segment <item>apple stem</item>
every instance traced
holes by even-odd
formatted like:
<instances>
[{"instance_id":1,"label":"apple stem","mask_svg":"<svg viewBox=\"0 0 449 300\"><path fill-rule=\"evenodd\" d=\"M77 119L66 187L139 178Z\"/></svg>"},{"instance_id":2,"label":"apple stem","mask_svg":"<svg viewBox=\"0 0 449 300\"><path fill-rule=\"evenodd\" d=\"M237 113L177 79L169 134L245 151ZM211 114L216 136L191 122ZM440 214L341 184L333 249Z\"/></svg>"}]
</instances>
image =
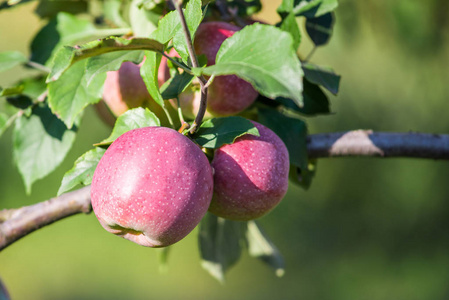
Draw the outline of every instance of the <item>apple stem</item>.
<instances>
[{"instance_id":1,"label":"apple stem","mask_svg":"<svg viewBox=\"0 0 449 300\"><path fill-rule=\"evenodd\" d=\"M47 67L46 66L36 62L29 60L31 61L26 62L26 65L42 72L49 74L51 71L51 69Z\"/></svg>"},{"instance_id":2,"label":"apple stem","mask_svg":"<svg viewBox=\"0 0 449 300\"><path fill-rule=\"evenodd\" d=\"M308 62L311 58L315 52L317 48L318 47L314 46L309 53L303 62Z\"/></svg>"},{"instance_id":3,"label":"apple stem","mask_svg":"<svg viewBox=\"0 0 449 300\"><path fill-rule=\"evenodd\" d=\"M182 124L186 123L183 117L182 110L180 103L179 96L176 98L177 102L177 106L178 116L181 123ZM190 128L190 125L189 126Z\"/></svg>"},{"instance_id":4,"label":"apple stem","mask_svg":"<svg viewBox=\"0 0 449 300\"><path fill-rule=\"evenodd\" d=\"M185 130L189 128L190 127L189 123L185 122L184 121L181 125L180 129L178 131L179 133L183 133L184 131Z\"/></svg>"},{"instance_id":5,"label":"apple stem","mask_svg":"<svg viewBox=\"0 0 449 300\"><path fill-rule=\"evenodd\" d=\"M165 113L169 123L172 128L175 129L175 126L172 118L171 117L171 116L166 107L166 103L164 100L164 104L162 108L163 108L164 113Z\"/></svg>"},{"instance_id":6,"label":"apple stem","mask_svg":"<svg viewBox=\"0 0 449 300\"><path fill-rule=\"evenodd\" d=\"M191 62L193 67L198 68L199 66L198 59L194 49L191 36L186 21L181 5L182 1L178 2L177 0L172 0L173 3L179 15L185 38ZM201 99L199 107L198 112L192 125L190 129L190 133L193 134L201 123L203 118L206 111L207 103L207 94L206 79L202 76L197 77L200 83L201 89Z\"/></svg>"},{"instance_id":7,"label":"apple stem","mask_svg":"<svg viewBox=\"0 0 449 300\"><path fill-rule=\"evenodd\" d=\"M211 85L215 77L215 73L214 75L212 75L206 83L204 87L207 88L210 86L210 83Z\"/></svg>"}]
</instances>

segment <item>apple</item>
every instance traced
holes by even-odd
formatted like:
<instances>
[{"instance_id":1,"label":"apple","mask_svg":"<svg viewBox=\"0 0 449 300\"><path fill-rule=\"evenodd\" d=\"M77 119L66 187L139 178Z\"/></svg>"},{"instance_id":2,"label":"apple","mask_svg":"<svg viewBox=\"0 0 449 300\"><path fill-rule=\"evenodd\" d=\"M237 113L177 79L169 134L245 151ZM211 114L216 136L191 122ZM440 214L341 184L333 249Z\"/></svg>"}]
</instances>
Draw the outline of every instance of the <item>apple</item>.
<instances>
[{"instance_id":1,"label":"apple","mask_svg":"<svg viewBox=\"0 0 449 300\"><path fill-rule=\"evenodd\" d=\"M217 76L209 87L208 94L208 111L214 116L225 116L238 114L250 106L256 100L258 93L250 84L234 75L227 75L225 76ZM217 53L222 43L228 38L241 29L241 28L235 25L224 22L206 22L199 25L194 38L194 47L197 54L206 56L208 61L208 65L214 65Z\"/></svg>"},{"instance_id":2,"label":"apple","mask_svg":"<svg viewBox=\"0 0 449 300\"><path fill-rule=\"evenodd\" d=\"M123 62L118 71L111 71L107 72L107 76L104 84L103 93L103 102L96 105L97 112L102 119L109 125L114 123L114 119L130 109L138 107L145 107L152 111L160 120L162 125L168 126L169 124L166 114L160 106L152 99L140 74L140 70L141 64L138 65L131 62ZM159 86L165 82L166 78L165 70L162 68L158 73ZM171 115L175 115L175 111L171 111ZM107 110L103 105L106 104Z\"/></svg>"},{"instance_id":3,"label":"apple","mask_svg":"<svg viewBox=\"0 0 449 300\"><path fill-rule=\"evenodd\" d=\"M164 127L146 127L128 131L113 142L101 159L94 173L91 188L91 199L93 210L100 223L107 231L144 246L153 247L163 247L168 246L182 239L195 228L207 211L213 194L213 174L208 159L198 146L185 136L172 129Z\"/></svg>"},{"instance_id":4,"label":"apple","mask_svg":"<svg viewBox=\"0 0 449 300\"><path fill-rule=\"evenodd\" d=\"M259 137L248 134L238 138L233 144L225 145L216 150L215 155L211 164L214 169L214 194L209 211L220 217L233 220L244 221L258 218L268 213L281 201L288 189L289 157L286 146L276 134L268 128L256 122L252 121L260 133Z\"/></svg>"},{"instance_id":5,"label":"apple","mask_svg":"<svg viewBox=\"0 0 449 300\"><path fill-rule=\"evenodd\" d=\"M250 84L234 75L227 75L225 76L217 76L209 87L208 92L208 101L206 118L234 115L239 113L246 109L256 100L258 93ZM199 25L194 40L194 46L195 50L198 55L205 55L208 61L208 65L214 65L217 53L222 43L240 29L238 26L224 22L206 22ZM180 104L183 114L188 118L193 119L197 113L201 98L199 84L194 82L189 88L180 95Z\"/></svg>"}]
</instances>

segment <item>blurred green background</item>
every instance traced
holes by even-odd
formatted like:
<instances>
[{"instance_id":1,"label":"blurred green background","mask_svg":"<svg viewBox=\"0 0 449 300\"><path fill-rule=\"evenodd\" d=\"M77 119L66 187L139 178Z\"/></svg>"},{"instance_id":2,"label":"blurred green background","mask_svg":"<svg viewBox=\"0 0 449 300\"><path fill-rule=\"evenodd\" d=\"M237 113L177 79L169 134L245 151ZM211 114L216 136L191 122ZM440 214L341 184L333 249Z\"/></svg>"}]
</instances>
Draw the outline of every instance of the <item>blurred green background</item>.
<instances>
[{"instance_id":1,"label":"blurred green background","mask_svg":"<svg viewBox=\"0 0 449 300\"><path fill-rule=\"evenodd\" d=\"M226 285L220 285L200 267L196 231L171 248L168 273L160 273L158 269L158 250L141 247L107 233L101 228L93 214L74 216L35 232L0 252L0 275L14 299L320 299L408 300L419 299L449 299L449 162L412 159L383 159L340 158L319 160L317 176L308 192L291 185L287 196L274 212L261 219L261 223L284 255L286 263L286 272L283 278L277 278L269 268L245 254L239 263L228 272ZM417 131L433 133L449 133L449 3L445 0L381 0L340 0L333 37L328 45L317 50L311 61L332 67L343 77L339 97L331 97L333 115L307 119L310 133L341 131L360 128L382 131ZM9 208L32 204L55 196L64 172L70 169L76 158L108 135L109 130L96 116L92 109L88 109L74 147L65 161L53 174L35 184L31 196L26 196L17 170L13 165L10 130L0 139L0 208ZM0 12L0 51L17 50L30 53L26 46L42 24L33 14L35 3ZM0 75L0 85L7 87L29 70L18 67ZM260 18L276 22L274 10L281 1L265 1L267 5ZM311 50L310 41L304 36L300 50L304 56Z\"/></svg>"}]
</instances>

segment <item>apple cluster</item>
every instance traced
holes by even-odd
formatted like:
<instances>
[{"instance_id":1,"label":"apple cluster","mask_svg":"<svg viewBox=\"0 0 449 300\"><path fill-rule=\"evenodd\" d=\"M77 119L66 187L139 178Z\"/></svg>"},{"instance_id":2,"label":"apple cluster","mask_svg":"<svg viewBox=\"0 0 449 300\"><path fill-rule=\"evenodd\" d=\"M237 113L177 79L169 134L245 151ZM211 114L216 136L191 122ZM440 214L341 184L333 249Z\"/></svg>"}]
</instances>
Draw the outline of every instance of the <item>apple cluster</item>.
<instances>
[{"instance_id":1,"label":"apple cluster","mask_svg":"<svg viewBox=\"0 0 449 300\"><path fill-rule=\"evenodd\" d=\"M144 246L153 247L165 247L179 241L195 228L208 211L220 217L237 221L245 221L259 218L271 211L283 198L288 189L289 158L287 148L279 137L271 130L255 121L251 121L258 130L259 136L247 134L237 138L234 142L216 149L211 162L201 148L188 137L175 130L165 127L146 127L128 131L113 142L100 161L93 176L91 194L92 207L101 225L110 232ZM144 106L151 107L151 99L140 77L139 66L132 63L124 63L118 71L109 73L105 85L104 102L116 117L132 107ZM210 88L208 111L211 116L234 115L246 109L257 98L257 93L250 84L234 76L222 76L216 78ZM209 64L213 64L215 56L222 42L240 28L220 21L200 24L195 40L196 51L208 58ZM166 80L164 68L160 80Z\"/></svg>"}]
</instances>

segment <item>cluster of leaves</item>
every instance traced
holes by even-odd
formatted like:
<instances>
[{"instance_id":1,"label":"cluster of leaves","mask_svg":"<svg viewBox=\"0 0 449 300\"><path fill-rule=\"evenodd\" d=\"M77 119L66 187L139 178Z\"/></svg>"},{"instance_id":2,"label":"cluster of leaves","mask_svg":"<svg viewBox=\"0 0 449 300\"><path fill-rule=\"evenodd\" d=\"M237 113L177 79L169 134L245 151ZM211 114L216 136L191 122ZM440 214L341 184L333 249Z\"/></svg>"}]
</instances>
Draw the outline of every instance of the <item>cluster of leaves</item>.
<instances>
[{"instance_id":1,"label":"cluster of leaves","mask_svg":"<svg viewBox=\"0 0 449 300\"><path fill-rule=\"evenodd\" d=\"M334 21L333 11L337 5L337 0L285 0L277 10L282 19L276 26L257 24L247 26L225 41L217 55L215 65L192 68L179 16L168 1L140 0L125 1L113 0L96 2L97 6L88 1L49 1L41 0L35 12L47 21L30 43L31 54L29 58L16 51L0 53L0 72L21 64L37 69L43 74L30 78L25 78L13 87L0 87L0 96L8 102L10 115L0 112L0 134L14 124L14 160L23 178L28 193L35 181L51 173L63 160L73 143L85 108L101 100L106 72L118 70L124 61L140 62L147 57L141 68L141 75L153 99L163 108L165 100L178 96L196 75L236 75L251 83L260 94L256 102L244 115L249 115L269 127L280 136L289 150L292 181L308 188L316 166L307 157L306 141L307 129L304 117L330 113L329 100L323 88L334 94L338 92L340 77L330 70L300 59L298 51L302 38L299 22L304 18L306 31L316 48L326 44L330 37ZM224 272L238 260L242 245L246 244L251 255L261 258L281 274L284 266L278 250L254 221L242 223L225 220L208 214L200 225L200 248L204 265L217 279L224 279ZM58 195L80 185L90 184L96 166L106 149L118 136L131 129L147 126L160 126L160 120L148 109L138 108L129 111L118 118L110 136L76 160L73 168L65 174ZM262 7L260 1L209 1L189 0L183 9L190 33L193 37L199 25L204 19L214 19L226 12L226 16L237 23L250 17ZM257 134L257 129L245 118L236 116L205 121L191 138L203 148L215 149L246 133ZM160 89L158 85L157 76L162 54L175 47L181 58L174 66L181 66L184 72L178 72ZM0 11L30 1L10 0L0 3Z\"/></svg>"}]
</instances>

